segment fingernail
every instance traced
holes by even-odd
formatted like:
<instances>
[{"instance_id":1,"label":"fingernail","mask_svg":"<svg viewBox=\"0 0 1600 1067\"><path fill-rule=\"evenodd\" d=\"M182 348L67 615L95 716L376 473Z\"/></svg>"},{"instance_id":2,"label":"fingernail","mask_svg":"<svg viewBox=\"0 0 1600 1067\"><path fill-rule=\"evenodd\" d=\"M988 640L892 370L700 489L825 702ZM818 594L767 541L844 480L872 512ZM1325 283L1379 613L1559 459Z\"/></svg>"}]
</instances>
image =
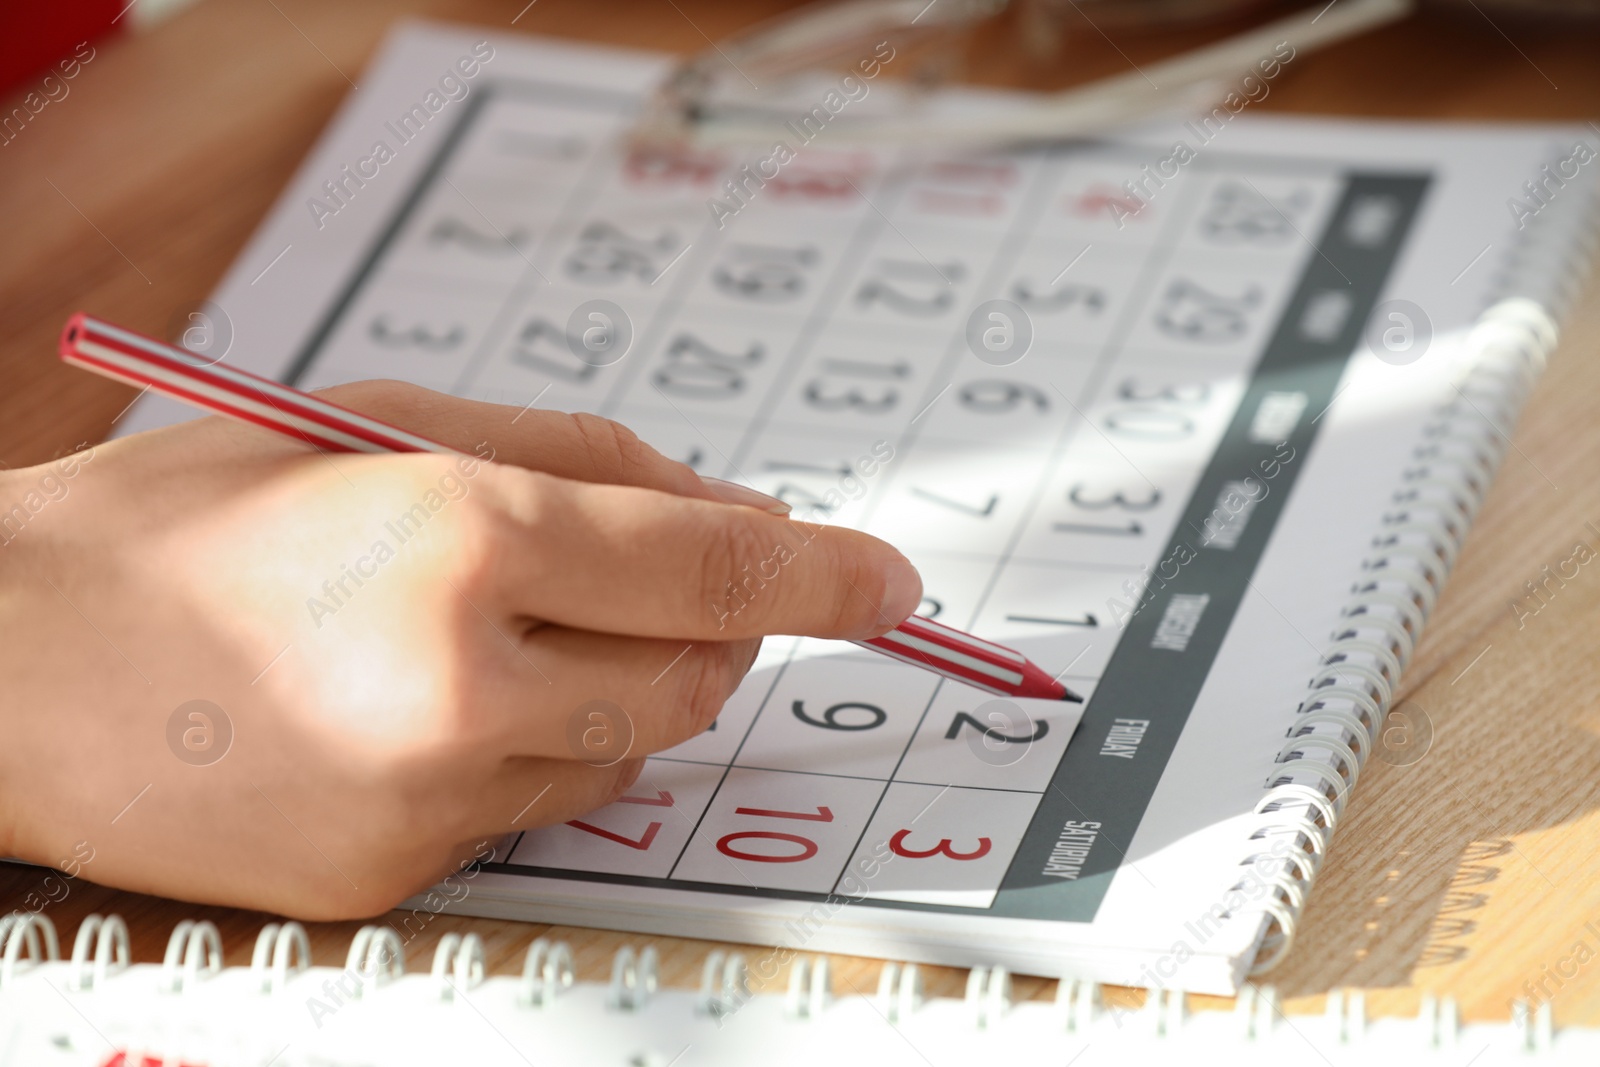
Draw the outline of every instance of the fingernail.
<instances>
[{"instance_id":1,"label":"fingernail","mask_svg":"<svg viewBox=\"0 0 1600 1067\"><path fill-rule=\"evenodd\" d=\"M923 585L919 574L913 565L904 559L897 559L884 566L884 592L879 608L881 615L898 625L915 612L922 599Z\"/></svg>"},{"instance_id":2,"label":"fingernail","mask_svg":"<svg viewBox=\"0 0 1600 1067\"><path fill-rule=\"evenodd\" d=\"M727 503L756 508L778 516L789 514L792 509L790 505L777 498L727 480L702 475L701 480L710 491L720 499Z\"/></svg>"}]
</instances>

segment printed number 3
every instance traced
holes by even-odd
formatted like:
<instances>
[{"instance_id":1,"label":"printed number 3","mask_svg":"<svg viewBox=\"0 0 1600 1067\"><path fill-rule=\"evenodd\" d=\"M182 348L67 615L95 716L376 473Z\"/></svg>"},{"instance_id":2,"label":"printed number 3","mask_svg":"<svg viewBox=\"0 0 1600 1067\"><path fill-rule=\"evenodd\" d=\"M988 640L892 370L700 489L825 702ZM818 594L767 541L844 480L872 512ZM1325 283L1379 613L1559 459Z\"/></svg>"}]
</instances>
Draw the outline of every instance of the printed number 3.
<instances>
[{"instance_id":1,"label":"printed number 3","mask_svg":"<svg viewBox=\"0 0 1600 1067\"><path fill-rule=\"evenodd\" d=\"M894 834L890 840L890 849L896 855L908 858L926 858L941 855L954 860L962 861L975 860L989 853L992 843L988 837L979 837L977 847L969 852L955 852L950 838L941 839L937 845L928 849L916 850L905 847L904 841L911 833L911 829L902 829Z\"/></svg>"}]
</instances>

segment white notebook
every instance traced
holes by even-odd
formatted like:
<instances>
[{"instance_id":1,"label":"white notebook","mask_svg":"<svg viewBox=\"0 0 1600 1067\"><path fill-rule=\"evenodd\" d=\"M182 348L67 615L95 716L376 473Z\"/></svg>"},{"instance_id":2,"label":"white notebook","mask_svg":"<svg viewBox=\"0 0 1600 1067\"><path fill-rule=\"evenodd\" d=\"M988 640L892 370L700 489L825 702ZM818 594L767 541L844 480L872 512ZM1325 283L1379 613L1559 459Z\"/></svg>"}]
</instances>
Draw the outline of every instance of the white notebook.
<instances>
[{"instance_id":1,"label":"white notebook","mask_svg":"<svg viewBox=\"0 0 1600 1067\"><path fill-rule=\"evenodd\" d=\"M832 979L825 957L745 958L713 951L704 961L698 990L658 988L653 950L624 947L613 959L609 983L574 982L571 951L563 943L537 939L527 947L521 977L484 977L484 945L476 935L445 935L434 954L430 974L406 974L403 941L389 926L367 926L353 939L344 968L306 967L310 948L299 924L269 925L258 934L251 966L222 970L218 930L208 922L183 922L172 933L163 964L127 966L127 931L120 918L89 916L78 929L71 952L60 953L47 916L15 922L0 919L0 945L9 950L0 964L0 1067L434 1067L448 1063L512 1067L550 1064L643 1067L809 1067L830 1063L892 1067L963 1067L983 1063L1109 1067L1187 1063L1266 1067L1307 1060L1336 1067L1496 1067L1513 1064L1592 1064L1600 1054L1600 1031L1552 1026L1550 1006L1515 1003L1511 1022L1461 1024L1453 999L1425 997L1416 1017L1367 1019L1361 994L1331 993L1322 1015L1284 1014L1272 987L1245 986L1231 1011L1188 1011L1183 993L1147 990L1141 1007L1103 1001L1096 983L1063 979L1053 1000L1013 1003L1008 972L996 967L973 968L962 999L925 997L916 965L886 962L873 989ZM767 976L764 992L751 992L751 975Z\"/></svg>"},{"instance_id":2,"label":"white notebook","mask_svg":"<svg viewBox=\"0 0 1600 1067\"><path fill-rule=\"evenodd\" d=\"M237 365L309 388L384 375L501 403L598 412L625 422L667 455L787 499L802 516L868 529L906 551L926 580L923 613L1018 649L1088 697L1087 704L1007 702L841 643L775 637L710 731L651 759L630 797L588 817L499 841L468 893L441 886L390 919L399 929L439 910L751 942L1221 993L1282 958L1363 762L1414 759L1425 739L1386 719L1393 690L1548 352L1595 231L1594 135L1586 128L1361 123L1216 112L1092 142L946 157L828 145L826 120L775 104L774 146L689 153L631 151L622 139L665 57L415 23L391 38L214 297ZM598 301L628 335L616 359L578 359L568 341ZM1006 107L1005 95L963 90L919 106L956 109ZM861 77L849 108L900 107L885 82ZM192 417L163 400L137 406L125 430Z\"/></svg>"}]
</instances>

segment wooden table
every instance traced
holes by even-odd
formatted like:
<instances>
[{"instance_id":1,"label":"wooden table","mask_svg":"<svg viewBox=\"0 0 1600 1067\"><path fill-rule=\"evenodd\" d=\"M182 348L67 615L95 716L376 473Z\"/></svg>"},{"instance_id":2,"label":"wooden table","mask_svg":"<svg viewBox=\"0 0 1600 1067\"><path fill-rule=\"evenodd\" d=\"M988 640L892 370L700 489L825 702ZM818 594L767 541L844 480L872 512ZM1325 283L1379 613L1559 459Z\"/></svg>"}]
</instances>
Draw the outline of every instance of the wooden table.
<instances>
[{"instance_id":1,"label":"wooden table","mask_svg":"<svg viewBox=\"0 0 1600 1067\"><path fill-rule=\"evenodd\" d=\"M1521 628L1508 604L1544 564L1567 558L1576 539L1600 544L1600 468L1599 305L1591 290L1534 397L1401 694L1426 710L1436 733L1432 752L1409 768L1370 763L1307 909L1294 953L1272 977L1295 1011L1319 1009L1321 993L1344 986L1367 989L1369 1012L1414 1012L1421 992L1454 994L1468 1018L1506 1018L1508 1001L1543 979L1558 1021L1600 1025L1600 962L1562 965L1580 940L1600 959L1600 940L1584 926L1600 916L1600 629L1600 564L1586 568ZM508 28L526 0L349 0L208 0L141 35L102 43L63 101L48 106L0 156L0 461L19 467L104 436L133 391L57 365L54 339L69 312L82 307L146 332L171 335L170 323L205 297L298 165L394 16L402 11ZM1600 27L1538 27L1467 7L1431 13L1299 61L1274 82L1265 109L1395 117L1585 120L1600 112ZM611 0L604 8L577 0L541 0L522 11L514 30L687 52L786 5L773 1ZM1124 70L1226 30L1104 37L1084 21L1066 57L1045 65L1020 57L1004 26L978 42L971 76L991 84L1046 88ZM246 963L263 915L114 892L80 880L46 912L68 933L90 912L119 912L130 922L136 959L159 960L171 927L184 916L206 917L222 928L230 964ZM548 932L573 943L581 978L601 980L618 945L651 941L661 950L665 983L694 985L707 943L561 928ZM410 967L427 968L435 941L447 931L477 931L487 942L492 970L516 970L525 944L546 927L441 916L412 944ZM311 926L316 963L340 965L357 922ZM40 871L0 870L0 907L9 910L39 886ZM838 989L874 987L876 961L836 958ZM929 991L960 996L961 972L932 971ZM1018 996L1050 995L1053 982L1023 979Z\"/></svg>"}]
</instances>

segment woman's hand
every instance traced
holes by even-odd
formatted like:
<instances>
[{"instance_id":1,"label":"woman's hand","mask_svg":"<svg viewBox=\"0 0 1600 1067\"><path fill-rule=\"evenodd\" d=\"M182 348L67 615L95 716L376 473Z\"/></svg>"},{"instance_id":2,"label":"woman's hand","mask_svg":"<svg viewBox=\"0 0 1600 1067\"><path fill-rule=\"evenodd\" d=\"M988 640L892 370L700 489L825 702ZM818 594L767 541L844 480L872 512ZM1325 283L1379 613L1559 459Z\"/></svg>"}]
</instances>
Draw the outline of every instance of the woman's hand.
<instances>
[{"instance_id":1,"label":"woman's hand","mask_svg":"<svg viewBox=\"0 0 1600 1067\"><path fill-rule=\"evenodd\" d=\"M760 508L770 498L703 481L607 420L466 402L397 383L364 383L327 391L330 399L495 462L431 455L324 455L256 428L210 418L109 443L60 463L0 474L0 730L0 853L54 866L91 854L81 873L108 886L321 919L373 915L425 887L508 831L564 821L613 800L636 779L643 758L705 730L750 665L764 633L859 639L885 632L915 610L922 588L913 567L888 545L860 533L793 522ZM585 751L583 706L597 699L623 708L634 735L626 760Z\"/></svg>"}]
</instances>

